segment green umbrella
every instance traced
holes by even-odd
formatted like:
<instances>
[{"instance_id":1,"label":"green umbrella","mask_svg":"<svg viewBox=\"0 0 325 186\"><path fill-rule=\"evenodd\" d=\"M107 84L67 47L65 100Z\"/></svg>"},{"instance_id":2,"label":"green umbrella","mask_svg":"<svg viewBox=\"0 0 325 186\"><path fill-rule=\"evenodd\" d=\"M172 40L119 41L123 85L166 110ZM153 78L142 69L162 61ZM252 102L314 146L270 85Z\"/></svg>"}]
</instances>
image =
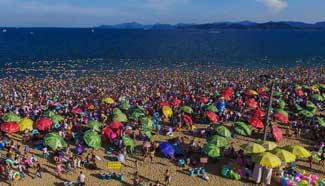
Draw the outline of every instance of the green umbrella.
<instances>
[{"instance_id":1,"label":"green umbrella","mask_svg":"<svg viewBox=\"0 0 325 186\"><path fill-rule=\"evenodd\" d=\"M282 99L279 100L279 105L281 109L284 109L286 104L284 100Z\"/></svg>"},{"instance_id":2,"label":"green umbrella","mask_svg":"<svg viewBox=\"0 0 325 186\"><path fill-rule=\"evenodd\" d=\"M100 132L100 128L102 125L103 124L96 120L90 120L88 123L88 128L89 128L95 131Z\"/></svg>"},{"instance_id":3,"label":"green umbrella","mask_svg":"<svg viewBox=\"0 0 325 186\"><path fill-rule=\"evenodd\" d=\"M114 108L112 112L113 114L114 115L118 114L123 113L119 108Z\"/></svg>"},{"instance_id":4,"label":"green umbrella","mask_svg":"<svg viewBox=\"0 0 325 186\"><path fill-rule=\"evenodd\" d=\"M124 123L128 121L126 114L125 115L122 111L121 113L114 114L113 117L113 121L123 122Z\"/></svg>"},{"instance_id":5,"label":"green umbrella","mask_svg":"<svg viewBox=\"0 0 325 186\"><path fill-rule=\"evenodd\" d=\"M150 141L152 138L152 134L150 130L148 129L144 129L143 132L148 139L149 137Z\"/></svg>"},{"instance_id":6,"label":"green umbrella","mask_svg":"<svg viewBox=\"0 0 325 186\"><path fill-rule=\"evenodd\" d=\"M18 115L12 112L8 112L10 113L5 114L2 119L5 121L3 122L19 122L21 119Z\"/></svg>"},{"instance_id":7,"label":"green umbrella","mask_svg":"<svg viewBox=\"0 0 325 186\"><path fill-rule=\"evenodd\" d=\"M131 152L133 152L135 145L135 144L134 140L130 137L125 135L125 136L122 137L122 139L123 145L129 148Z\"/></svg>"},{"instance_id":8,"label":"green umbrella","mask_svg":"<svg viewBox=\"0 0 325 186\"><path fill-rule=\"evenodd\" d=\"M283 109L277 109L276 108L275 113L280 113L286 116L287 118L288 116L288 112Z\"/></svg>"},{"instance_id":9,"label":"green umbrella","mask_svg":"<svg viewBox=\"0 0 325 186\"><path fill-rule=\"evenodd\" d=\"M300 105L296 103L295 106L296 110L299 111L303 110L303 109Z\"/></svg>"},{"instance_id":10,"label":"green umbrella","mask_svg":"<svg viewBox=\"0 0 325 186\"><path fill-rule=\"evenodd\" d=\"M182 111L188 114L192 114L193 113L193 109L191 107L187 106L182 106L181 109Z\"/></svg>"},{"instance_id":11,"label":"green umbrella","mask_svg":"<svg viewBox=\"0 0 325 186\"><path fill-rule=\"evenodd\" d=\"M313 94L312 97L313 99L320 102L324 101L324 97L323 99L322 95L318 94Z\"/></svg>"},{"instance_id":12,"label":"green umbrella","mask_svg":"<svg viewBox=\"0 0 325 186\"><path fill-rule=\"evenodd\" d=\"M303 111L302 109L299 113L300 115L306 118L310 118L314 116L315 115L311 112L305 109Z\"/></svg>"},{"instance_id":13,"label":"green umbrella","mask_svg":"<svg viewBox=\"0 0 325 186\"><path fill-rule=\"evenodd\" d=\"M319 117L317 117L318 123L323 127L325 127L325 122L323 118Z\"/></svg>"},{"instance_id":14,"label":"green umbrella","mask_svg":"<svg viewBox=\"0 0 325 186\"><path fill-rule=\"evenodd\" d=\"M277 97L281 97L282 96L282 92L280 91L274 91L273 96Z\"/></svg>"},{"instance_id":15,"label":"green umbrella","mask_svg":"<svg viewBox=\"0 0 325 186\"><path fill-rule=\"evenodd\" d=\"M209 137L207 141L209 141L207 142L218 146L219 147L227 147L228 145L228 141L225 137L218 135L214 135L210 137Z\"/></svg>"},{"instance_id":16,"label":"green umbrella","mask_svg":"<svg viewBox=\"0 0 325 186\"><path fill-rule=\"evenodd\" d=\"M214 112L218 112L218 110L216 106L212 105L208 105L206 109L209 111Z\"/></svg>"},{"instance_id":17,"label":"green umbrella","mask_svg":"<svg viewBox=\"0 0 325 186\"><path fill-rule=\"evenodd\" d=\"M89 131L86 131L83 137L84 140L86 144L90 147L95 148L99 148L101 145L101 139L100 135L96 132L92 130L87 130Z\"/></svg>"},{"instance_id":18,"label":"green umbrella","mask_svg":"<svg viewBox=\"0 0 325 186\"><path fill-rule=\"evenodd\" d=\"M220 149L217 145L213 144L206 144L205 146L204 144L203 151L209 156L207 157L216 158L220 157L221 153L220 155Z\"/></svg>"},{"instance_id":19,"label":"green umbrella","mask_svg":"<svg viewBox=\"0 0 325 186\"><path fill-rule=\"evenodd\" d=\"M55 124L56 124L64 120L64 117L60 115L53 115L51 118L52 122Z\"/></svg>"},{"instance_id":20,"label":"green umbrella","mask_svg":"<svg viewBox=\"0 0 325 186\"><path fill-rule=\"evenodd\" d=\"M48 111L44 113L44 117L50 118L56 115L56 113L52 111Z\"/></svg>"},{"instance_id":21,"label":"green umbrella","mask_svg":"<svg viewBox=\"0 0 325 186\"><path fill-rule=\"evenodd\" d=\"M151 128L153 128L154 124L154 123L150 118L146 117L143 118L142 119L141 117L140 122L142 126L142 128L146 129Z\"/></svg>"},{"instance_id":22,"label":"green umbrella","mask_svg":"<svg viewBox=\"0 0 325 186\"><path fill-rule=\"evenodd\" d=\"M309 90L309 86L307 85L303 85L302 88L303 89L307 90L308 88Z\"/></svg>"},{"instance_id":23,"label":"green umbrella","mask_svg":"<svg viewBox=\"0 0 325 186\"><path fill-rule=\"evenodd\" d=\"M234 123L235 127L236 128L234 128L237 133L244 136L250 136L252 133L252 131L250 127L246 123L242 122L236 122Z\"/></svg>"},{"instance_id":24,"label":"green umbrella","mask_svg":"<svg viewBox=\"0 0 325 186\"><path fill-rule=\"evenodd\" d=\"M215 125L213 129L213 131L214 131L219 135L227 138L231 138L231 133L228 128L224 127L226 126L219 125Z\"/></svg>"},{"instance_id":25,"label":"green umbrella","mask_svg":"<svg viewBox=\"0 0 325 186\"><path fill-rule=\"evenodd\" d=\"M56 150L61 149L67 145L63 138L57 133L50 133L46 135L44 139L46 145L48 145L51 149Z\"/></svg>"},{"instance_id":26,"label":"green umbrella","mask_svg":"<svg viewBox=\"0 0 325 186\"><path fill-rule=\"evenodd\" d=\"M315 104L310 101L307 101L307 102L306 106L309 111L311 111L315 109L316 109L316 108Z\"/></svg>"},{"instance_id":27,"label":"green umbrella","mask_svg":"<svg viewBox=\"0 0 325 186\"><path fill-rule=\"evenodd\" d=\"M319 89L324 90L325 90L325 84L323 84L319 83L318 86Z\"/></svg>"},{"instance_id":28,"label":"green umbrella","mask_svg":"<svg viewBox=\"0 0 325 186\"><path fill-rule=\"evenodd\" d=\"M120 109L124 110L128 110L130 107L130 105L125 101L121 101L121 104L119 106Z\"/></svg>"}]
</instances>

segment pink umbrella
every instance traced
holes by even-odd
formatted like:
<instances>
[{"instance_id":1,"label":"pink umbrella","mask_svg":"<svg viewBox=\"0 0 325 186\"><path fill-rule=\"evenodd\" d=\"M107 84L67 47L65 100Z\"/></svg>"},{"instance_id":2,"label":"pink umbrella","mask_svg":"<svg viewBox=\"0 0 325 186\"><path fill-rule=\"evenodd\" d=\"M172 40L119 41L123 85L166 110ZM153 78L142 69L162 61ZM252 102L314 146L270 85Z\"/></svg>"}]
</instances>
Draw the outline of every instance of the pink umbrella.
<instances>
[{"instance_id":1,"label":"pink umbrella","mask_svg":"<svg viewBox=\"0 0 325 186\"><path fill-rule=\"evenodd\" d=\"M77 108L73 108L71 111L72 113L77 114L81 113L82 112L81 108L75 107Z\"/></svg>"}]
</instances>

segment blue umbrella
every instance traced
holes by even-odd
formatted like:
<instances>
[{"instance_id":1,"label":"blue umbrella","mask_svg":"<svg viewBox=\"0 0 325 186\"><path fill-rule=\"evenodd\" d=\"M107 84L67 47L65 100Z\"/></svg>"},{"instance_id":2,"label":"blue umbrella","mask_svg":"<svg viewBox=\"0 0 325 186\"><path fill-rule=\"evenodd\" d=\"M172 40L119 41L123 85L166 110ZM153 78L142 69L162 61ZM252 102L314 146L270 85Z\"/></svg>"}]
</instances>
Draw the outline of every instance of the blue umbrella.
<instances>
[{"instance_id":1,"label":"blue umbrella","mask_svg":"<svg viewBox=\"0 0 325 186\"><path fill-rule=\"evenodd\" d=\"M175 153L175 149L172 145L167 142L162 142L161 144L160 142L160 147L161 151L165 157L169 157L168 158L174 155Z\"/></svg>"}]
</instances>

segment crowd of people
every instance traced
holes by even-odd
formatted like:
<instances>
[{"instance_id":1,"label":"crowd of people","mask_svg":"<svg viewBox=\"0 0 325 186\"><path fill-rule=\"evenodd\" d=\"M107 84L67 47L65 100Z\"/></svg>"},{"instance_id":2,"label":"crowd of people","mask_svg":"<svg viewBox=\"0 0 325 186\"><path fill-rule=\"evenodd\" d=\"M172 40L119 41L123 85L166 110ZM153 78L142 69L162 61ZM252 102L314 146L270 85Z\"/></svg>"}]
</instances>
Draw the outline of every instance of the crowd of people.
<instances>
[{"instance_id":1,"label":"crowd of people","mask_svg":"<svg viewBox=\"0 0 325 186\"><path fill-rule=\"evenodd\" d=\"M142 109L145 116L156 120L157 125L151 133L156 134L166 134L173 138L173 134L185 128L195 137L210 137L213 123L206 118L206 105L217 105L222 102L225 107L216 111L218 119L217 123L226 123L247 120L251 112L248 108L248 99L254 99L258 107L267 112L271 87L274 83L274 91L281 92L281 99L286 102L285 108L289 114L289 124L285 125L286 129L286 136L306 136L314 141L315 145L321 143L325 136L324 126L316 119L316 115L320 118L324 118L325 69L321 67L317 68L296 67L285 69L237 69L233 68L185 71L169 69L130 69L112 73L102 72L64 79L48 76L42 79L29 75L23 78L8 77L0 79L0 123L6 123L3 119L6 114L13 113L22 118L28 118L35 122L41 118L46 117L50 111L64 117L49 129L44 131L36 130L31 131L27 130L21 131L22 140L18 140L10 134L2 131L0 135L0 146L2 150L0 164L3 178L7 178L13 184L29 175L34 179L43 178L43 165L37 156L29 152L32 147L42 152L45 162L55 163L56 173L59 178L63 173L74 173L81 168L96 169L96 164L99 158L96 153L96 148L89 147L83 140L83 135L87 128L87 121L95 120L101 123L100 130L108 126L112 121L115 109L123 103L127 103L130 107L121 111L129 116L127 110L138 107ZM140 120L129 118L123 125L117 141L106 138L103 141L114 149L110 153L125 157L131 151L122 143L122 134L128 133L135 141L142 141L144 161L154 162L155 155L159 154L159 142L150 140L149 136L143 132ZM179 145L185 155L185 164L195 166L200 163L192 156L203 153L204 140L195 142L194 138L183 136L173 140L172 142ZM52 131L58 132L63 139L68 142L67 146L61 149L52 150L44 141L44 137ZM304 107L309 100L317 107L317 112L314 117L306 118L294 112L297 103ZM186 105L194 110L190 115L192 123L184 119L184 112L179 105ZM165 184L170 185L172 181L171 171L165 170ZM162 111L162 107L168 104L172 110L172 115L167 117ZM85 185L86 179L83 171L79 175L77 181L79 185ZM207 124L206 129L196 130L191 123ZM255 95L246 95L247 90L263 90L263 92ZM225 98L223 94L225 89L230 89L234 92L229 98ZM142 183L141 177L135 172L134 180L136 185ZM253 135L257 138L261 137L261 129L255 128ZM323 96L323 100L315 100L310 96L316 93ZM241 156L242 152L237 153L232 147L230 151L234 157ZM302 93L295 91L296 85L307 86L301 89ZM102 101L107 97L111 98L114 102L109 103ZM188 138L191 142L184 151L185 142ZM271 116L271 124L277 124L276 119ZM325 158L325 148L321 156L323 163ZM161 184L159 180L155 183L149 183L157 186ZM309 87L316 85L323 85L314 89ZM179 100L180 104L173 104L175 99ZM273 104L279 104L279 100L275 100ZM272 136L268 136L268 140L272 140ZM74 109L81 110L76 113ZM131 128L131 133L126 132ZM205 178L209 179L206 173ZM202 97L207 99L202 101Z\"/></svg>"}]
</instances>

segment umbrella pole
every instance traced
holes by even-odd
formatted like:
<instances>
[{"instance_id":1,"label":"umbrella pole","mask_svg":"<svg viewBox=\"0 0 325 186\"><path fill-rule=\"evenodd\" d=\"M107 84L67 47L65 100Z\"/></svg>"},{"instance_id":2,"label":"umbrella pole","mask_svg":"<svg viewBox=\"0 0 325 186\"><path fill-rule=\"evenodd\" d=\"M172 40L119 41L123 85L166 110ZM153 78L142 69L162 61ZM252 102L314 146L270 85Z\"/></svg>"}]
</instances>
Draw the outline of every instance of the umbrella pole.
<instances>
[{"instance_id":1,"label":"umbrella pole","mask_svg":"<svg viewBox=\"0 0 325 186\"><path fill-rule=\"evenodd\" d=\"M264 130L264 135L263 140L265 141L267 138L268 129L270 125L269 120L271 112L273 97L273 92L275 84L273 79L272 81L271 79L271 90L270 90L271 92L269 101L268 106L266 117L265 125Z\"/></svg>"}]
</instances>

